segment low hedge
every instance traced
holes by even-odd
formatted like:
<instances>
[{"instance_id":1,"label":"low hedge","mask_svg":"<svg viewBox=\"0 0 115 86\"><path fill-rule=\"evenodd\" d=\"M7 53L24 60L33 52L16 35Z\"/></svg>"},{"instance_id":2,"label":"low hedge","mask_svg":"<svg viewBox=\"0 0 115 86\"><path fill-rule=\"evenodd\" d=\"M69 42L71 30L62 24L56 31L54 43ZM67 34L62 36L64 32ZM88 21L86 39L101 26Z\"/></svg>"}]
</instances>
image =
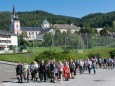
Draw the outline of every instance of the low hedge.
<instances>
[{"instance_id":1,"label":"low hedge","mask_svg":"<svg viewBox=\"0 0 115 86\"><path fill-rule=\"evenodd\" d=\"M38 61L41 60L49 60L53 59L60 60L67 59L68 60L76 58L71 54L70 55L69 51L65 52L64 50L64 52L60 52L50 51L43 51L45 52L41 53L37 56L36 55L36 59L34 59Z\"/></svg>"}]
</instances>

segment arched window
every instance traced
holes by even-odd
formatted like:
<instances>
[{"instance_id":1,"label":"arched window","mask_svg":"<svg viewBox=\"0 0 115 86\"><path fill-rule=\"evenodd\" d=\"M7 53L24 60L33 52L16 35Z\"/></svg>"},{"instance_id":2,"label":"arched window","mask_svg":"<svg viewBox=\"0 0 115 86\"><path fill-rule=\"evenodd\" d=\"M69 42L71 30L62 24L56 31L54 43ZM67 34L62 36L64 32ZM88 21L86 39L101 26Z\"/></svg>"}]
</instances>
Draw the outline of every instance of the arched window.
<instances>
[{"instance_id":1,"label":"arched window","mask_svg":"<svg viewBox=\"0 0 115 86\"><path fill-rule=\"evenodd\" d=\"M15 26L18 28L18 25Z\"/></svg>"}]
</instances>

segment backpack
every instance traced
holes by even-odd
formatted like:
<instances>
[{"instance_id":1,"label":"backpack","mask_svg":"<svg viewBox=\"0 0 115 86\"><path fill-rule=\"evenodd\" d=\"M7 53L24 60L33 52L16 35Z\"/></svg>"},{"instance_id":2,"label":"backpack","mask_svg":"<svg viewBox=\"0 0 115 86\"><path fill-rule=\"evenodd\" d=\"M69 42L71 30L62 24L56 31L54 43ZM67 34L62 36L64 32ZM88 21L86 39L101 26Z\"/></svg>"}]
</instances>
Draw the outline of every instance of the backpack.
<instances>
[{"instance_id":1,"label":"backpack","mask_svg":"<svg viewBox=\"0 0 115 86\"><path fill-rule=\"evenodd\" d=\"M71 70L72 69L76 68L75 67L73 63L71 64L70 65Z\"/></svg>"}]
</instances>

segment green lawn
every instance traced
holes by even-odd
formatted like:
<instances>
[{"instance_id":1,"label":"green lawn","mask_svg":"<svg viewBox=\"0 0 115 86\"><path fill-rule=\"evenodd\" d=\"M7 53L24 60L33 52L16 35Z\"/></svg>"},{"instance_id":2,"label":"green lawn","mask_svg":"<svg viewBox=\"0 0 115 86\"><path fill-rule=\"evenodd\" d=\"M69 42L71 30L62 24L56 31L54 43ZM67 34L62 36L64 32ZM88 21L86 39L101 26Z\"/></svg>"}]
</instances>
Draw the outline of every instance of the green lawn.
<instances>
[{"instance_id":1,"label":"green lawn","mask_svg":"<svg viewBox=\"0 0 115 86\"><path fill-rule=\"evenodd\" d=\"M33 47L31 47L27 49L30 50L32 53L34 49L34 53L37 53L38 54L44 51L48 50L57 51L55 52L60 52L65 51L60 47L37 47L33 49Z\"/></svg>"},{"instance_id":2,"label":"green lawn","mask_svg":"<svg viewBox=\"0 0 115 86\"><path fill-rule=\"evenodd\" d=\"M10 61L15 62L29 62L29 63L33 61L35 58L36 54L29 53L26 53L22 54L4 54L0 55L0 60Z\"/></svg>"},{"instance_id":3,"label":"green lawn","mask_svg":"<svg viewBox=\"0 0 115 86\"><path fill-rule=\"evenodd\" d=\"M50 50L50 48L48 47L43 48L45 47L38 47L34 49L34 55L31 51L31 53L27 53L13 54L1 54L0 56L0 60L3 60L15 62L20 62L18 61L22 62L26 62L31 63L29 62L35 61L33 60L37 57L36 56L40 55L38 54L46 50ZM83 50L85 52L81 53L77 53L77 51L75 50L71 50L70 52L71 56L77 59L83 59L87 58L90 54L94 55L98 54L102 57L108 58L109 57L110 57L109 51L110 53L110 51L115 49L115 48L95 48L91 49ZM61 48L57 47L52 47L51 51L52 50L53 51L60 52L65 51ZM33 48L28 48L32 51Z\"/></svg>"}]
</instances>

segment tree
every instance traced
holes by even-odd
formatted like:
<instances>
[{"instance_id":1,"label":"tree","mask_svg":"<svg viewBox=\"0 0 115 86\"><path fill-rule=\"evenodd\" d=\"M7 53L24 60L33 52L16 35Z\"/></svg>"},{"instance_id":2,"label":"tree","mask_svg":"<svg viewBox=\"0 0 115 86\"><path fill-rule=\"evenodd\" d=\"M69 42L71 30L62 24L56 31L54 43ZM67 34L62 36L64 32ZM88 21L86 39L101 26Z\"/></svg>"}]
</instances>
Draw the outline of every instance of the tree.
<instances>
[{"instance_id":1,"label":"tree","mask_svg":"<svg viewBox=\"0 0 115 86\"><path fill-rule=\"evenodd\" d=\"M29 44L24 38L21 34L19 37L18 35L18 45L21 51L24 49L27 49L27 46L29 46Z\"/></svg>"},{"instance_id":2,"label":"tree","mask_svg":"<svg viewBox=\"0 0 115 86\"><path fill-rule=\"evenodd\" d=\"M108 30L104 28L104 29L100 31L100 35L107 36L108 34Z\"/></svg>"},{"instance_id":3,"label":"tree","mask_svg":"<svg viewBox=\"0 0 115 86\"><path fill-rule=\"evenodd\" d=\"M58 46L62 44L63 44L63 36L60 30L58 29L56 29L54 37L55 41L55 44Z\"/></svg>"},{"instance_id":4,"label":"tree","mask_svg":"<svg viewBox=\"0 0 115 86\"><path fill-rule=\"evenodd\" d=\"M44 38L43 45L46 46L51 46L52 44L52 39L53 41L52 37L53 39L53 34L50 32L45 34L43 40Z\"/></svg>"},{"instance_id":5,"label":"tree","mask_svg":"<svg viewBox=\"0 0 115 86\"><path fill-rule=\"evenodd\" d=\"M80 33L84 33L93 34L97 34L97 30L93 28L87 27L85 28L80 30Z\"/></svg>"},{"instance_id":6,"label":"tree","mask_svg":"<svg viewBox=\"0 0 115 86\"><path fill-rule=\"evenodd\" d=\"M24 38L28 38L27 33L28 32L22 32L23 39Z\"/></svg>"},{"instance_id":7,"label":"tree","mask_svg":"<svg viewBox=\"0 0 115 86\"><path fill-rule=\"evenodd\" d=\"M115 21L113 21L112 30L114 33L115 31Z\"/></svg>"}]
</instances>

